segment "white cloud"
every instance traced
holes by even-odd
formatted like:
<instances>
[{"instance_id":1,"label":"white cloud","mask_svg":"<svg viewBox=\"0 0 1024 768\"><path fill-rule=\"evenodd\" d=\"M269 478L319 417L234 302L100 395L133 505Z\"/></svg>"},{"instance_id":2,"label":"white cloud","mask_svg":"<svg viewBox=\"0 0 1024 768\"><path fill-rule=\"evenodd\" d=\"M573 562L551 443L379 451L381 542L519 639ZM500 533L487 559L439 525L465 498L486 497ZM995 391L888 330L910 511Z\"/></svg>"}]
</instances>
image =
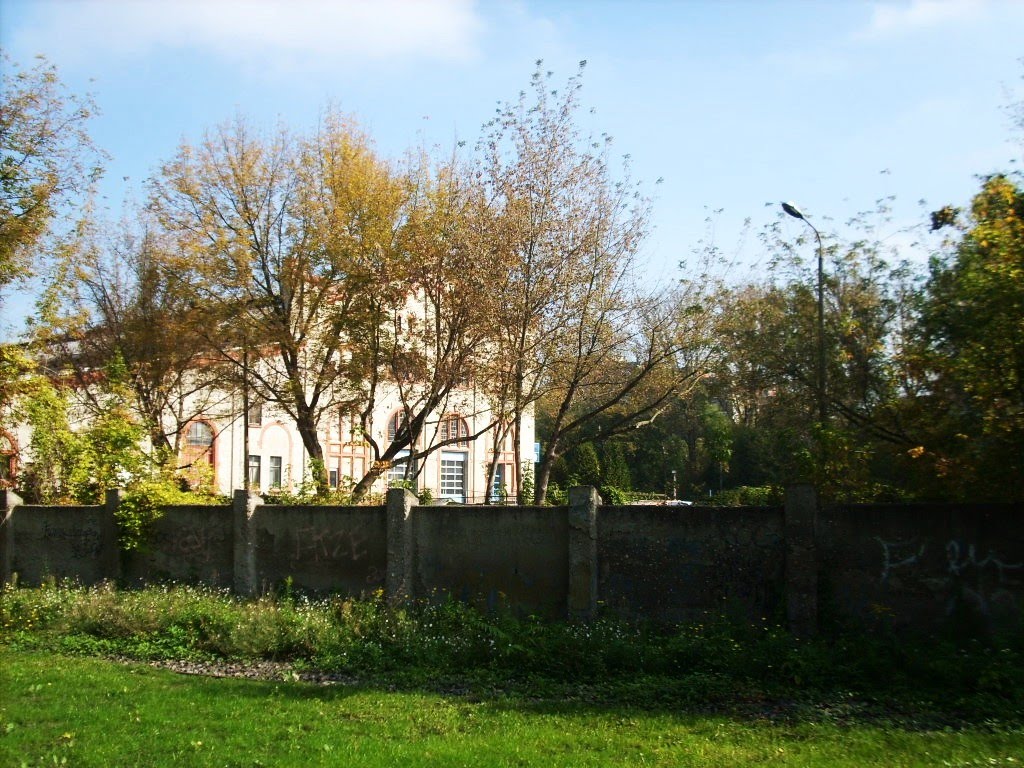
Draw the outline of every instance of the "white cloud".
<instances>
[{"instance_id":1,"label":"white cloud","mask_svg":"<svg viewBox=\"0 0 1024 768\"><path fill-rule=\"evenodd\" d=\"M483 26L473 0L82 0L78 2L42 2L37 5L39 15L33 25L22 30L19 48L49 50L59 41L63 58L75 52L79 57L114 55L132 56L146 54L157 48L205 50L229 60L272 67L285 62L331 66L340 62L422 58L460 61L477 56L477 42Z\"/></svg>"},{"instance_id":2,"label":"white cloud","mask_svg":"<svg viewBox=\"0 0 1024 768\"><path fill-rule=\"evenodd\" d=\"M874 39L893 36L914 30L934 27L976 18L984 13L988 4L987 0L910 0L910 2L890 2L874 4L869 25L859 36L863 38Z\"/></svg>"}]
</instances>

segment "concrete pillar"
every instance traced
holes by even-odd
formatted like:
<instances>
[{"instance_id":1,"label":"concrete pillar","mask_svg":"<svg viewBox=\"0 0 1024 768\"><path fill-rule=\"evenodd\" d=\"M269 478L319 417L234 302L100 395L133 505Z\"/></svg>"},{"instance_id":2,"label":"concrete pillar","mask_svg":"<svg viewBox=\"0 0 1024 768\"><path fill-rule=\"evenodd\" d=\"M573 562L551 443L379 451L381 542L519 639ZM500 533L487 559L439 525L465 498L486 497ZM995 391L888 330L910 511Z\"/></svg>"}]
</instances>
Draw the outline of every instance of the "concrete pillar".
<instances>
[{"instance_id":1,"label":"concrete pillar","mask_svg":"<svg viewBox=\"0 0 1024 768\"><path fill-rule=\"evenodd\" d=\"M22 499L11 490L0 489L0 584L6 584L10 583L12 576L14 544L13 519L15 508L23 503Z\"/></svg>"},{"instance_id":2,"label":"concrete pillar","mask_svg":"<svg viewBox=\"0 0 1024 768\"><path fill-rule=\"evenodd\" d=\"M124 493L123 489L106 489L104 500L104 513L101 524L101 556L103 561L99 570L104 578L120 582L126 575L125 559L119 541L120 532L116 514L121 503Z\"/></svg>"},{"instance_id":3,"label":"concrete pillar","mask_svg":"<svg viewBox=\"0 0 1024 768\"><path fill-rule=\"evenodd\" d=\"M403 488L393 488L388 490L386 498L386 515L387 567L385 587L388 602L394 606L414 599L414 554L413 507L419 503L416 495Z\"/></svg>"},{"instance_id":4,"label":"concrete pillar","mask_svg":"<svg viewBox=\"0 0 1024 768\"><path fill-rule=\"evenodd\" d=\"M233 522L234 556L233 590L236 594L242 596L253 596L258 592L255 544L253 533L253 518L258 508L264 502L259 495L243 490L235 490L233 497Z\"/></svg>"},{"instance_id":5,"label":"concrete pillar","mask_svg":"<svg viewBox=\"0 0 1024 768\"><path fill-rule=\"evenodd\" d=\"M573 487L569 491L568 522L569 536L568 551L569 579L567 601L568 618L588 620L596 614L598 600L597 535L597 510L602 501L595 488L589 487Z\"/></svg>"},{"instance_id":6,"label":"concrete pillar","mask_svg":"<svg viewBox=\"0 0 1024 768\"><path fill-rule=\"evenodd\" d=\"M786 547L785 571L787 616L789 629L796 637L810 637L818 632L818 601L817 588L818 574L816 526L818 510L818 501L815 489L809 484L798 484L786 488L784 512L785 518L784 528Z\"/></svg>"}]
</instances>

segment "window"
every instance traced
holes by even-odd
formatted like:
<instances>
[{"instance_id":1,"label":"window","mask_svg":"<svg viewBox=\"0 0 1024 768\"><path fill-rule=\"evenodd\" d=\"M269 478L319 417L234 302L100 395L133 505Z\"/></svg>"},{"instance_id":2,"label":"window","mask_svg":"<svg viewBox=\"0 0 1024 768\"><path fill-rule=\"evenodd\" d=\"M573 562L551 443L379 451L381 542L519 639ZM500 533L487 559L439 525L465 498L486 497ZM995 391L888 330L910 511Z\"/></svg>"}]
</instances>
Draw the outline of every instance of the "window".
<instances>
[{"instance_id":1,"label":"window","mask_svg":"<svg viewBox=\"0 0 1024 768\"><path fill-rule=\"evenodd\" d=\"M334 488L338 488L339 478L339 474L337 469L329 469L329 483L330 487Z\"/></svg>"},{"instance_id":2,"label":"window","mask_svg":"<svg viewBox=\"0 0 1024 768\"><path fill-rule=\"evenodd\" d=\"M389 420L388 425L388 441L393 443L401 427L405 426L406 420L404 412L400 410L395 413Z\"/></svg>"},{"instance_id":3,"label":"window","mask_svg":"<svg viewBox=\"0 0 1024 768\"><path fill-rule=\"evenodd\" d=\"M339 475L339 486L353 485L358 480L364 477L366 470L366 465L365 456L358 456L346 455L339 458L338 477Z\"/></svg>"},{"instance_id":4,"label":"window","mask_svg":"<svg viewBox=\"0 0 1024 768\"><path fill-rule=\"evenodd\" d=\"M186 478L191 488L206 487L215 483L215 473L211 471L215 466L215 437L213 429L209 423L202 421L191 422L186 428L181 453L181 460L186 470Z\"/></svg>"},{"instance_id":5,"label":"window","mask_svg":"<svg viewBox=\"0 0 1024 768\"><path fill-rule=\"evenodd\" d=\"M13 440L10 435L0 430L0 488L12 487L16 478L17 462L17 457L18 453Z\"/></svg>"},{"instance_id":6,"label":"window","mask_svg":"<svg viewBox=\"0 0 1024 768\"><path fill-rule=\"evenodd\" d=\"M188 446L195 448L212 448L214 438L212 429L209 424L202 422L193 422L189 427L186 441Z\"/></svg>"},{"instance_id":7,"label":"window","mask_svg":"<svg viewBox=\"0 0 1024 768\"><path fill-rule=\"evenodd\" d=\"M450 440L457 441L451 444L461 447L468 447L468 440L469 432L467 422L459 416L454 414L444 418L440 425L440 441L444 443Z\"/></svg>"},{"instance_id":8,"label":"window","mask_svg":"<svg viewBox=\"0 0 1024 768\"><path fill-rule=\"evenodd\" d=\"M363 434L360 415L356 410L348 411L343 409L338 411L338 429L339 439L343 442L352 442L350 443L362 442Z\"/></svg>"},{"instance_id":9,"label":"window","mask_svg":"<svg viewBox=\"0 0 1024 768\"><path fill-rule=\"evenodd\" d=\"M408 459L410 452L406 450L398 453L392 463L387 475L388 487L397 487L406 486L407 482L413 482L411 488L415 488L416 470L416 461Z\"/></svg>"},{"instance_id":10,"label":"window","mask_svg":"<svg viewBox=\"0 0 1024 768\"><path fill-rule=\"evenodd\" d=\"M466 497L466 453L443 451L441 457L440 498L451 500L461 503L465 503Z\"/></svg>"},{"instance_id":11,"label":"window","mask_svg":"<svg viewBox=\"0 0 1024 768\"><path fill-rule=\"evenodd\" d=\"M259 488L261 481L261 457L257 455L249 455L247 463L248 475L249 484L251 488Z\"/></svg>"},{"instance_id":12,"label":"window","mask_svg":"<svg viewBox=\"0 0 1024 768\"><path fill-rule=\"evenodd\" d=\"M280 488L282 485L282 472L283 466L282 461L282 457L278 456L269 456L269 484L271 488Z\"/></svg>"},{"instance_id":13,"label":"window","mask_svg":"<svg viewBox=\"0 0 1024 768\"><path fill-rule=\"evenodd\" d=\"M186 463L194 467L202 462L214 465L214 431L209 423L201 421L195 421L188 425L183 448L183 457Z\"/></svg>"},{"instance_id":14,"label":"window","mask_svg":"<svg viewBox=\"0 0 1024 768\"><path fill-rule=\"evenodd\" d=\"M422 355L409 350L399 350L391 356L391 372L396 381L403 382L423 381L427 374L427 363Z\"/></svg>"},{"instance_id":15,"label":"window","mask_svg":"<svg viewBox=\"0 0 1024 768\"><path fill-rule=\"evenodd\" d=\"M263 408L264 404L261 399L254 399L249 405L247 420L248 425L252 427L258 427L262 425L263 419Z\"/></svg>"}]
</instances>

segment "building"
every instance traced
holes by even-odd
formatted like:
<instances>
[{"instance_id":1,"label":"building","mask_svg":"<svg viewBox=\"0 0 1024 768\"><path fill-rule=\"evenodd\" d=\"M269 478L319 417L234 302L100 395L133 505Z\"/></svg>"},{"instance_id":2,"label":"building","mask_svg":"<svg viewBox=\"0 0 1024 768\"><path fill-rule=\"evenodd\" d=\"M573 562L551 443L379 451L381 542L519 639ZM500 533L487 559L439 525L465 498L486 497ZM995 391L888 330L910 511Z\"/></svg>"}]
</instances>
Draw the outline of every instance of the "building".
<instances>
[{"instance_id":1,"label":"building","mask_svg":"<svg viewBox=\"0 0 1024 768\"><path fill-rule=\"evenodd\" d=\"M515 453L511 435L501 436L486 398L469 386L453 395L444 410L428 417L422 434L410 448L401 451L373 487L376 493L401 484L428 499L480 504L488 498L487 479L491 462L496 463L490 493L491 501L515 497ZM296 491L309 478L310 460L293 422L270 404L255 403L249 407L248 419L242 417L241 396L223 399L220 407L189 422L180 448L180 464L189 465L194 476L208 475L221 493L245 487L247 476L249 489L265 494ZM371 469L375 454L352 410L338 410L333 417L322 421L319 433L330 484L335 489L349 489ZM383 398L370 421L371 438L382 447L394 441L404 413L397 397ZM523 419L520 454L525 465L532 466L534 451L534 426L532 416ZM409 460L410 456L426 452L425 457Z\"/></svg>"},{"instance_id":2,"label":"building","mask_svg":"<svg viewBox=\"0 0 1024 768\"><path fill-rule=\"evenodd\" d=\"M311 481L310 458L293 420L272 403L250 402L247 416L241 391L207 389L189 394L193 402L184 412L195 413L177 433L178 465L193 484L204 483L222 495L246 487L262 494L295 493ZM501 429L486 397L469 381L453 390L436 412L428 414L423 429L413 445L399 452L372 486L371 493L381 493L400 484L430 500L472 504L517 497L514 467L516 456L511 436ZM352 406L331 412L319 422L318 434L331 488L350 489L374 467L373 441L382 451L394 441L404 413L398 387L383 385L378 394L365 432ZM19 472L32 463L29 428L25 424L0 429L0 487L18 488ZM524 467L532 467L534 459L534 421L529 413L522 420L519 454ZM70 388L72 394L71 429L85 429L90 420L82 385ZM102 377L89 374L90 386L98 386ZM487 480L492 462L495 466L490 489ZM66 387L73 377L65 376L61 380Z\"/></svg>"}]
</instances>

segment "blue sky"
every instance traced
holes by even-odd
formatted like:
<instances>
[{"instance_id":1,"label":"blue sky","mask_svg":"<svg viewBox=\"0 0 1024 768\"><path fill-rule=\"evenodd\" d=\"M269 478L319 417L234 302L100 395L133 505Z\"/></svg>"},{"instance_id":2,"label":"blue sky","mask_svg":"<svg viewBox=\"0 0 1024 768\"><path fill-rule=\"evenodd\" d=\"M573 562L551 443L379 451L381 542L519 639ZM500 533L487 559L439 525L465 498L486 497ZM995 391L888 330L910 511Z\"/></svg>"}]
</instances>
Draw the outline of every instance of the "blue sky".
<instances>
[{"instance_id":1,"label":"blue sky","mask_svg":"<svg viewBox=\"0 0 1024 768\"><path fill-rule=\"evenodd\" d=\"M40 53L56 64L71 91L92 93L101 112L91 128L95 141L112 156L101 191L115 216L125 197L142 198L143 182L185 140L198 140L204 130L241 113L270 128L279 120L298 130L311 126L329 103L357 117L385 156L396 158L413 145L451 147L456 139L472 143L496 106L526 88L538 58L561 84L587 59L582 96L584 129L613 134L617 151L632 157L633 173L654 197L653 232L644 249L651 275L667 280L683 276L678 264L710 232L704 220L714 212L713 240L747 264L757 264L756 240L738 245L746 218L755 230L776 217L778 200L794 200L824 229L838 225L882 196L897 195L893 232L923 219L922 210L967 202L977 187L977 175L1019 167L1024 131L1014 128L1005 107L1024 98L1024 3L1007 0L790 0L631 0L352 0L248 0L0 0L0 45L23 66ZM10 300L1 325L20 324L24 301Z\"/></svg>"}]
</instances>

